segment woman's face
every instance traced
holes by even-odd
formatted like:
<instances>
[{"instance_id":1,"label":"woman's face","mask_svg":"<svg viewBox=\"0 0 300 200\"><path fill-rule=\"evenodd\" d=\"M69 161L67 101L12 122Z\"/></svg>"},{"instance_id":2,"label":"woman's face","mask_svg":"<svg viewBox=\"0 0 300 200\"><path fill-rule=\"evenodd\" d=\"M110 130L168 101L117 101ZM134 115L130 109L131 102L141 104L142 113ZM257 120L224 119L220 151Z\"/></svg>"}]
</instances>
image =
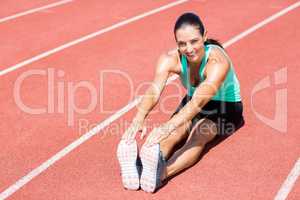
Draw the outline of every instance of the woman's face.
<instances>
[{"instance_id":1,"label":"woman's face","mask_svg":"<svg viewBox=\"0 0 300 200\"><path fill-rule=\"evenodd\" d=\"M179 49L180 53L185 55L190 63L198 64L201 62L202 58L204 55L204 43L206 35L202 36L201 35L199 31L196 26L190 25L185 25L177 30L176 33L177 44Z\"/></svg>"}]
</instances>

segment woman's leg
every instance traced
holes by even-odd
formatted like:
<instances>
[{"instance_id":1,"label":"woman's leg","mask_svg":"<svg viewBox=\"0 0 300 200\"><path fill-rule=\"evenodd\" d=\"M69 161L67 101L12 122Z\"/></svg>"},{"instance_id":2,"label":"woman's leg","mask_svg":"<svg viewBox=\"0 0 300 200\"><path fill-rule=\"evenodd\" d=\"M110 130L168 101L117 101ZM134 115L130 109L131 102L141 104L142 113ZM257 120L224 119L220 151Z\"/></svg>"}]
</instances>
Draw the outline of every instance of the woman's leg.
<instances>
[{"instance_id":1,"label":"woman's leg","mask_svg":"<svg viewBox=\"0 0 300 200\"><path fill-rule=\"evenodd\" d=\"M217 134L217 129L216 124L212 121L208 119L201 119L201 120L197 122L197 123L191 131L189 137L183 147L176 152L171 158L172 159L168 160L168 165L166 169L166 176L165 178L172 176L185 169L193 165L198 160L201 153L204 148L205 145L214 138Z\"/></svg>"},{"instance_id":2,"label":"woman's leg","mask_svg":"<svg viewBox=\"0 0 300 200\"><path fill-rule=\"evenodd\" d=\"M184 140L188 137L189 131L191 127L191 121L190 121L185 124L179 127L168 136L167 138L160 142L160 149L163 155L166 160L170 157L171 157L173 153L176 149L175 150L176 145ZM180 111L191 98L186 95L182 100L180 104L173 115L171 117Z\"/></svg>"},{"instance_id":3,"label":"woman's leg","mask_svg":"<svg viewBox=\"0 0 300 200\"><path fill-rule=\"evenodd\" d=\"M189 130L191 126L192 123L190 122L187 123L181 126L174 131L165 139L160 142L160 149L165 159L168 160L172 155L175 149L174 149L176 145L184 140L188 137Z\"/></svg>"},{"instance_id":4,"label":"woman's leg","mask_svg":"<svg viewBox=\"0 0 300 200\"><path fill-rule=\"evenodd\" d=\"M166 159L171 156L177 144L181 142L186 140L191 125L191 121L173 131L167 138L163 140L158 144L153 145L149 147L143 145L140 152L140 157L143 165L143 169L140 180L140 185L143 190L147 192L154 192L158 188L163 185L162 181L166 176L166 166L167 164Z\"/></svg>"}]
</instances>

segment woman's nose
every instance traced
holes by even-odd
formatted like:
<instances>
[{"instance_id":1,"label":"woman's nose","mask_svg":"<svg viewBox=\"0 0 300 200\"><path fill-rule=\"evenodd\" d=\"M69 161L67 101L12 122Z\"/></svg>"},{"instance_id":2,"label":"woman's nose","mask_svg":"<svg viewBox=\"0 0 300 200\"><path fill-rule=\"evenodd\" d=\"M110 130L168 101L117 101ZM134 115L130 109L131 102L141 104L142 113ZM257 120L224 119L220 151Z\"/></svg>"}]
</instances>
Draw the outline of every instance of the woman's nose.
<instances>
[{"instance_id":1,"label":"woman's nose","mask_svg":"<svg viewBox=\"0 0 300 200\"><path fill-rule=\"evenodd\" d=\"M187 51L189 53L191 53L193 50L193 48L191 44L187 44L186 52Z\"/></svg>"}]
</instances>

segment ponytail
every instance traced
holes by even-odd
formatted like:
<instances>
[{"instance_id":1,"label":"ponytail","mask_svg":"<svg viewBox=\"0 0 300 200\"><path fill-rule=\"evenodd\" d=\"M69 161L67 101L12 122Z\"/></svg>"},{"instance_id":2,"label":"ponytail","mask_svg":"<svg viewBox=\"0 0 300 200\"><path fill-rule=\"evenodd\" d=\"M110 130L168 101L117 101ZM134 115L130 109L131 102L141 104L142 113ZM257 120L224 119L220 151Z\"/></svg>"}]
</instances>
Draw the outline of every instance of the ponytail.
<instances>
[{"instance_id":1,"label":"ponytail","mask_svg":"<svg viewBox=\"0 0 300 200\"><path fill-rule=\"evenodd\" d=\"M224 48L221 43L217 40L209 38L210 39L207 39L204 43L204 45L208 45L211 44L216 45L224 49Z\"/></svg>"}]
</instances>

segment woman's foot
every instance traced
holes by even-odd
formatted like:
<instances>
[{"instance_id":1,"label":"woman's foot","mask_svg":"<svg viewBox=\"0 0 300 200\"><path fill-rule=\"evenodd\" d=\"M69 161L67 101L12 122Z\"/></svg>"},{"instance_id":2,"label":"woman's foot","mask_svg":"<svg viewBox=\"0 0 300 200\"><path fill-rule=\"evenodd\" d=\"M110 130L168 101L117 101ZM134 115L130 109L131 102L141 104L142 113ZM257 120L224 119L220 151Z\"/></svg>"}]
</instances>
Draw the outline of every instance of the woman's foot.
<instances>
[{"instance_id":1,"label":"woman's foot","mask_svg":"<svg viewBox=\"0 0 300 200\"><path fill-rule=\"evenodd\" d=\"M139 173L138 159L138 151L137 144L135 140L129 144L128 144L123 140L121 140L118 146L117 151L117 155L118 159L121 169L121 173L123 185L126 189L133 190L138 190L140 185L139 178L140 178Z\"/></svg>"},{"instance_id":2,"label":"woman's foot","mask_svg":"<svg viewBox=\"0 0 300 200\"><path fill-rule=\"evenodd\" d=\"M163 156L162 151L161 153L159 144L157 144L150 147L147 147L143 146L140 154L143 167L143 171L142 171L140 183L143 190L147 192L154 192L163 185L163 180L165 179L166 175L165 176L166 170L166 161Z\"/></svg>"}]
</instances>

